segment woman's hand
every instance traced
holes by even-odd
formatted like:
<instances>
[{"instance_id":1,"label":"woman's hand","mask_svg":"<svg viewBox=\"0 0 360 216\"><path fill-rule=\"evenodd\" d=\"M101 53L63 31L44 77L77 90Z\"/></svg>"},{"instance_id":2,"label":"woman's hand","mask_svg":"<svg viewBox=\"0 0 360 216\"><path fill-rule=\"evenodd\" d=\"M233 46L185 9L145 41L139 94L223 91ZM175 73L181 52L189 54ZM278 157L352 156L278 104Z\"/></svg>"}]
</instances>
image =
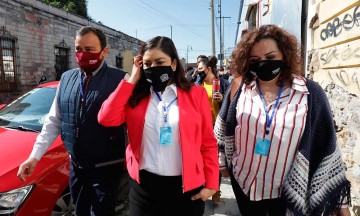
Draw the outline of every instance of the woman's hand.
<instances>
[{"instance_id":1,"label":"woman's hand","mask_svg":"<svg viewBox=\"0 0 360 216\"><path fill-rule=\"evenodd\" d=\"M215 92L213 96L213 99L215 99L219 102L222 102L223 99L223 95L219 92Z\"/></svg>"},{"instance_id":2,"label":"woman's hand","mask_svg":"<svg viewBox=\"0 0 360 216\"><path fill-rule=\"evenodd\" d=\"M192 77L195 78L196 77L198 73L198 69L197 68L195 69L194 70L192 74Z\"/></svg>"},{"instance_id":3,"label":"woman's hand","mask_svg":"<svg viewBox=\"0 0 360 216\"><path fill-rule=\"evenodd\" d=\"M337 213L339 214L333 214L333 216L351 216L351 214L349 208L341 208L340 212Z\"/></svg>"},{"instance_id":4,"label":"woman's hand","mask_svg":"<svg viewBox=\"0 0 360 216\"><path fill-rule=\"evenodd\" d=\"M193 198L190 199L195 200L199 199L201 198L204 202L210 197L217 192L216 190L205 188L203 188L199 193L191 197Z\"/></svg>"},{"instance_id":5,"label":"woman's hand","mask_svg":"<svg viewBox=\"0 0 360 216\"><path fill-rule=\"evenodd\" d=\"M142 56L140 55L138 55L134 57L134 63L132 69L131 75L129 79L128 78L128 82L133 84L137 84L137 83L140 79L142 75Z\"/></svg>"},{"instance_id":6,"label":"woman's hand","mask_svg":"<svg viewBox=\"0 0 360 216\"><path fill-rule=\"evenodd\" d=\"M222 177L230 177L230 174L227 168L223 169L221 169L220 172Z\"/></svg>"}]
</instances>

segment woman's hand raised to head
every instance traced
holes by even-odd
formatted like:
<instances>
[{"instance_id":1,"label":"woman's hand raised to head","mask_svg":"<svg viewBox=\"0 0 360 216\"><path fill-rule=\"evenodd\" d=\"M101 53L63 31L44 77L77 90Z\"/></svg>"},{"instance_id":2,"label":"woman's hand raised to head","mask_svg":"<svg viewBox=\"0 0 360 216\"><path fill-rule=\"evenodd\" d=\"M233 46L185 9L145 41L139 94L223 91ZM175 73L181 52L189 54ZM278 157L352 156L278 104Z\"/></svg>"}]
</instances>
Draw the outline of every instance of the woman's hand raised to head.
<instances>
[{"instance_id":1,"label":"woman's hand raised to head","mask_svg":"<svg viewBox=\"0 0 360 216\"><path fill-rule=\"evenodd\" d=\"M142 75L142 56L140 55L138 55L134 57L134 63L132 69L131 75L128 81L128 82L133 84L137 84L137 83L140 79Z\"/></svg>"}]
</instances>

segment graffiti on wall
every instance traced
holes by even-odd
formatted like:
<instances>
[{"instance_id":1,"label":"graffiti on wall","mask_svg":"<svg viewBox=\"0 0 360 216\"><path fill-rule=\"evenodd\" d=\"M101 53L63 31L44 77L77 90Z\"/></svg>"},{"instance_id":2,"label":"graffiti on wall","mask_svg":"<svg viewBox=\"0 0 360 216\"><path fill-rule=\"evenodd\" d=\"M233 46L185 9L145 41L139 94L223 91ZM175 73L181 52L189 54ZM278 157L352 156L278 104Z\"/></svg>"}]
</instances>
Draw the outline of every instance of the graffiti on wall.
<instances>
[{"instance_id":1,"label":"graffiti on wall","mask_svg":"<svg viewBox=\"0 0 360 216\"><path fill-rule=\"evenodd\" d=\"M346 71L347 70L341 69L339 69L341 70L335 73L331 73L330 71L327 71L330 78L332 82L336 83L340 82L342 86L347 87L351 86L352 85L356 86L358 91L360 91L360 87L359 80L360 82L359 75L360 74L355 73L351 74Z\"/></svg>"},{"instance_id":2,"label":"graffiti on wall","mask_svg":"<svg viewBox=\"0 0 360 216\"><path fill-rule=\"evenodd\" d=\"M313 76L314 81L318 82L323 88L327 86L328 84L332 83L343 88L347 91L358 96L360 96L360 72L359 74L360 67L355 67L354 68L350 68L328 69L322 69L314 73Z\"/></svg>"},{"instance_id":3,"label":"graffiti on wall","mask_svg":"<svg viewBox=\"0 0 360 216\"><path fill-rule=\"evenodd\" d=\"M335 46L328 49L321 53L320 58L320 62L321 60L322 67L326 67L343 66L347 64L348 63L354 62L355 63L359 63L360 57L360 47L355 47L348 44L347 45L339 47Z\"/></svg>"},{"instance_id":4,"label":"graffiti on wall","mask_svg":"<svg viewBox=\"0 0 360 216\"><path fill-rule=\"evenodd\" d=\"M336 37L343 33L345 31L349 31L355 27L359 27L360 25L360 5L358 5L353 9L352 13L347 13L341 18L337 17L335 18L331 21L321 30L320 37L320 38L323 42L332 37Z\"/></svg>"}]
</instances>

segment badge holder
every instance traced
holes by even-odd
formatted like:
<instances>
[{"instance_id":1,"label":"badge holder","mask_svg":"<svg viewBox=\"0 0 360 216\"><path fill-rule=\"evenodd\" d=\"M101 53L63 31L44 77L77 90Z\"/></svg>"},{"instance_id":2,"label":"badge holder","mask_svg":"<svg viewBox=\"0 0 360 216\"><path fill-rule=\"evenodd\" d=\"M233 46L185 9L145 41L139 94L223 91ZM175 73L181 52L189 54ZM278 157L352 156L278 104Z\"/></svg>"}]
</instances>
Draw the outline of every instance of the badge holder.
<instances>
[{"instance_id":1,"label":"badge holder","mask_svg":"<svg viewBox=\"0 0 360 216\"><path fill-rule=\"evenodd\" d=\"M255 147L255 154L258 154L264 156L268 156L270 147L270 142L271 144L270 140L269 140L265 138L257 138L257 141Z\"/></svg>"},{"instance_id":2,"label":"badge holder","mask_svg":"<svg viewBox=\"0 0 360 216\"><path fill-rule=\"evenodd\" d=\"M165 111L164 114L164 120L163 124L160 128L160 145L163 146L168 146L173 144L172 140L172 129L167 120L167 115Z\"/></svg>"}]
</instances>

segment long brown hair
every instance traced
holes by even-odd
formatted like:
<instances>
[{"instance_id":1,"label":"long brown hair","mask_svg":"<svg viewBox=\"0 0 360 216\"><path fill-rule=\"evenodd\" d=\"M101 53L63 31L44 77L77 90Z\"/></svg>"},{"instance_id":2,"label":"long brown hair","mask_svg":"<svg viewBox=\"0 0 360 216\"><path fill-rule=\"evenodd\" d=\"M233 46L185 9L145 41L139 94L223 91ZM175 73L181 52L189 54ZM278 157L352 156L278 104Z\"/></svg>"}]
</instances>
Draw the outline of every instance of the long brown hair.
<instances>
[{"instance_id":1,"label":"long brown hair","mask_svg":"<svg viewBox=\"0 0 360 216\"><path fill-rule=\"evenodd\" d=\"M164 53L170 56L172 62L176 59L177 64L174 76L170 82L170 83L174 83L179 88L185 91L189 91L192 85L185 76L185 72L181 64L177 51L173 42L170 38L162 36L158 36L151 39L141 46L140 50L140 54L143 56L145 52L154 48L158 48ZM150 88L151 84L147 81L144 75L142 76L138 83L137 83L129 100L129 104L132 108L139 104L140 100L149 95L150 93Z\"/></svg>"},{"instance_id":2,"label":"long brown hair","mask_svg":"<svg viewBox=\"0 0 360 216\"><path fill-rule=\"evenodd\" d=\"M243 35L242 39L240 40L232 54L232 60L231 67L236 74L242 76L243 82L248 84L254 79L254 75L249 72L249 68L250 62L249 63L250 52L254 45L263 39L273 39L276 43L279 49L283 56L283 66L281 69L280 77L277 84L279 85L283 81L286 83L291 83L293 79L293 75L303 76L301 71L302 67L301 51L298 45L296 37L290 34L281 28L274 25L264 25L259 28L250 31Z\"/></svg>"}]
</instances>

